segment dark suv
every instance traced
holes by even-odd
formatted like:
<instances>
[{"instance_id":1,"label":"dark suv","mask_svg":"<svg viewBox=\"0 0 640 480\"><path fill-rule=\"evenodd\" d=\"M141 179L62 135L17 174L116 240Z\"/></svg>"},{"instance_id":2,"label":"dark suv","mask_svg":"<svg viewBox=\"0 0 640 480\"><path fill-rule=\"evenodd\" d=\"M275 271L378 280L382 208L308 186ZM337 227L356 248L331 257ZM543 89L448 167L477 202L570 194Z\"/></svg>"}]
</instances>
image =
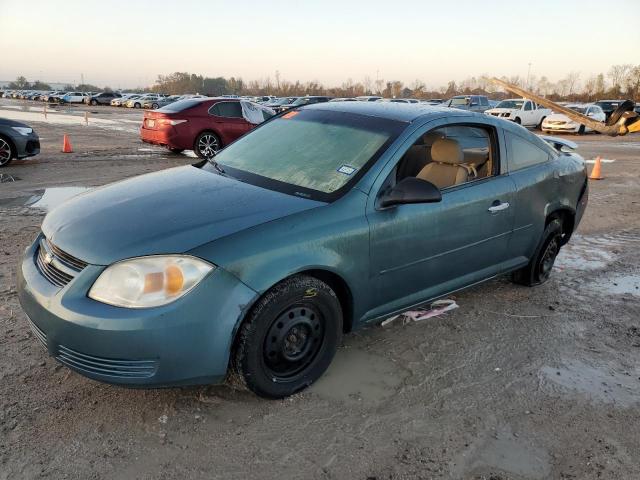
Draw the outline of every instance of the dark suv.
<instances>
[{"instance_id":1,"label":"dark suv","mask_svg":"<svg viewBox=\"0 0 640 480\"><path fill-rule=\"evenodd\" d=\"M452 97L450 100L445 101L442 105L448 107L455 108L477 112L483 112L489 109L490 105L487 97L480 95L460 95Z\"/></svg>"},{"instance_id":2,"label":"dark suv","mask_svg":"<svg viewBox=\"0 0 640 480\"><path fill-rule=\"evenodd\" d=\"M600 100L595 102L595 104L601 107L604 112L606 116L606 120L608 120L612 112L620 105L625 101L623 100Z\"/></svg>"},{"instance_id":3,"label":"dark suv","mask_svg":"<svg viewBox=\"0 0 640 480\"><path fill-rule=\"evenodd\" d=\"M84 102L91 105L110 105L111 101L115 98L121 97L120 93L110 92L103 92L87 97Z\"/></svg>"}]
</instances>

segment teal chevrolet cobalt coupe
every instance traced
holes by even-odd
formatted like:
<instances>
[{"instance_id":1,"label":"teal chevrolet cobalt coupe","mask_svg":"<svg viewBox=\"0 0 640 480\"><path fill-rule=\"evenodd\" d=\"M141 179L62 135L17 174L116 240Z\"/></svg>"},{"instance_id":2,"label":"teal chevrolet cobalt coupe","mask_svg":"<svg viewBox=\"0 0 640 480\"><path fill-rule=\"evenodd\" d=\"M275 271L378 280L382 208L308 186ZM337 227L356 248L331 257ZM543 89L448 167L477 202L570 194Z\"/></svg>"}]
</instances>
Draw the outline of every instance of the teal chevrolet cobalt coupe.
<instances>
[{"instance_id":1,"label":"teal chevrolet cobalt coupe","mask_svg":"<svg viewBox=\"0 0 640 480\"><path fill-rule=\"evenodd\" d=\"M54 358L71 369L98 381L142 387L219 383L233 370L256 395L272 398L288 396L314 383L328 367L345 333L420 304L508 272L517 283L532 286L547 281L560 248L570 239L586 208L588 190L585 164L569 141L537 137L518 125L482 114L416 104L365 102L332 102L292 109L271 119L200 164L151 173L89 191L62 204L47 215L38 238L26 250L18 272L19 297L34 334Z\"/></svg>"}]
</instances>

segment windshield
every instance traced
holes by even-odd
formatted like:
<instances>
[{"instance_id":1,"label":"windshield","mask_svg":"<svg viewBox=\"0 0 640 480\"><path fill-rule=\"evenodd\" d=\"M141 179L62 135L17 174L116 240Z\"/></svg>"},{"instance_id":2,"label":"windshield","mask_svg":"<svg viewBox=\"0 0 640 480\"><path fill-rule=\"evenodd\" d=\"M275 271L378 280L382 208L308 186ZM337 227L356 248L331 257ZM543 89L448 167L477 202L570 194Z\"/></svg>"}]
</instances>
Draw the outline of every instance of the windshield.
<instances>
[{"instance_id":1,"label":"windshield","mask_svg":"<svg viewBox=\"0 0 640 480\"><path fill-rule=\"evenodd\" d=\"M521 109L522 108L524 101L522 100L503 100L497 104L496 108Z\"/></svg>"},{"instance_id":2,"label":"windshield","mask_svg":"<svg viewBox=\"0 0 640 480\"><path fill-rule=\"evenodd\" d=\"M567 108L570 108L572 110L582 114L586 114L586 107L578 106L570 106Z\"/></svg>"},{"instance_id":3,"label":"windshield","mask_svg":"<svg viewBox=\"0 0 640 480\"><path fill-rule=\"evenodd\" d=\"M467 104L469 100L468 97L455 97L451 99L451 105L465 105Z\"/></svg>"},{"instance_id":4,"label":"windshield","mask_svg":"<svg viewBox=\"0 0 640 480\"><path fill-rule=\"evenodd\" d=\"M317 110L294 110L261 126L224 149L214 159L230 175L243 181L290 194L330 201L341 194L339 190L360 176L404 128L404 123L390 120L341 112ZM206 165L204 169L214 171L213 165Z\"/></svg>"}]
</instances>

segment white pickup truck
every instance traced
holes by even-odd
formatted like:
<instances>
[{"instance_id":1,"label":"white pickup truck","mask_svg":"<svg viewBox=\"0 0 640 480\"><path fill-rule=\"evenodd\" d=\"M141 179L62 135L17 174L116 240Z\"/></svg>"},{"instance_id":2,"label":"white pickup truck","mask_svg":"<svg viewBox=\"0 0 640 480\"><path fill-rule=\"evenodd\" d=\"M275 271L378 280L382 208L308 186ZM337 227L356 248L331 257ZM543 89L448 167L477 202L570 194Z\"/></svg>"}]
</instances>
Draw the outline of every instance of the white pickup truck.
<instances>
[{"instance_id":1,"label":"white pickup truck","mask_svg":"<svg viewBox=\"0 0 640 480\"><path fill-rule=\"evenodd\" d=\"M551 110L538 105L530 99L508 99L500 101L495 107L485 111L486 114L513 121L524 126L531 127L539 127L547 116L552 114Z\"/></svg>"}]
</instances>

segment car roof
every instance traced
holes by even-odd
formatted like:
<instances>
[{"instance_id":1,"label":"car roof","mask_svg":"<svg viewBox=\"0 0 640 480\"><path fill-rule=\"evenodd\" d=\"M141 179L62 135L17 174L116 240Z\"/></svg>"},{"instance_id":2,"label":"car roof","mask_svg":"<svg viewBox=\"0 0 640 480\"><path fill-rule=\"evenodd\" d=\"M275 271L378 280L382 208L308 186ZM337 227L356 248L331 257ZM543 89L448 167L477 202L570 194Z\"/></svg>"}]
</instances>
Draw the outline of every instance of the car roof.
<instances>
[{"instance_id":1,"label":"car roof","mask_svg":"<svg viewBox=\"0 0 640 480\"><path fill-rule=\"evenodd\" d=\"M440 116L445 115L450 116L477 115L484 119L487 116L483 114L478 114L466 111L419 103L381 102L327 102L309 105L301 108L308 109L333 111L358 114L406 122L411 122L426 115Z\"/></svg>"}]
</instances>

